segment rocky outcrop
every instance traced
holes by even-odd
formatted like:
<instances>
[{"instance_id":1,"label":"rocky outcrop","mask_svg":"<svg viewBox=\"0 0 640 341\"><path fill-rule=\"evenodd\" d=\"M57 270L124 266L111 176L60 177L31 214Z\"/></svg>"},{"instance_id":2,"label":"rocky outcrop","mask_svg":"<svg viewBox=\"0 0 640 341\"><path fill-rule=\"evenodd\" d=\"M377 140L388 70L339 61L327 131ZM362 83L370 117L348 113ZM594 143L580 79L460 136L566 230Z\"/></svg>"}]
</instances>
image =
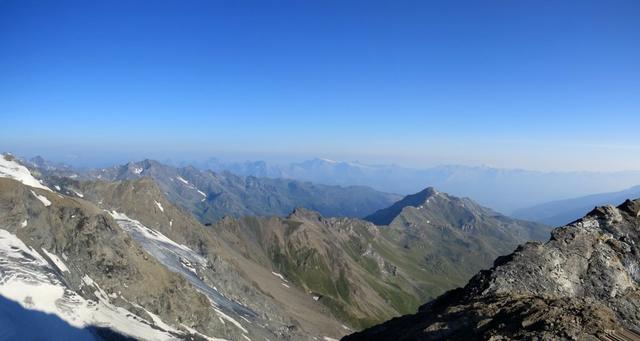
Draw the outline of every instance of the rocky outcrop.
<instances>
[{"instance_id":1,"label":"rocky outcrop","mask_svg":"<svg viewBox=\"0 0 640 341\"><path fill-rule=\"evenodd\" d=\"M578 221L554 230L550 240L544 244L535 242L524 244L511 254L497 259L492 269L480 272L463 288L450 291L420 308L417 314L401 317L344 338L344 340L407 340L474 339L506 340L537 339L549 340L564 339L588 340L626 334L640 325L640 293L637 288L640 278L640 201L628 201L617 207L607 206L597 208Z\"/></svg>"}]
</instances>

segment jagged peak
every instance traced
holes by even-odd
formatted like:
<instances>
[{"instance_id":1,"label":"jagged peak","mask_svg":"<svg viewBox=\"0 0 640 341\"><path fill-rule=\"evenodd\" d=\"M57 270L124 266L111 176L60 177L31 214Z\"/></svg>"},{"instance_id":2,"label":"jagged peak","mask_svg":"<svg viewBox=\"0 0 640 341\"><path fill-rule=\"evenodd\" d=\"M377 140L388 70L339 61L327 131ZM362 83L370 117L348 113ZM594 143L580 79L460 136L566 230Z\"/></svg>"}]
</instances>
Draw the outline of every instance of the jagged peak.
<instances>
[{"instance_id":1,"label":"jagged peak","mask_svg":"<svg viewBox=\"0 0 640 341\"><path fill-rule=\"evenodd\" d=\"M419 192L413 195L418 196L426 198L424 199L440 194L440 192L434 187L432 187L430 186Z\"/></svg>"},{"instance_id":2,"label":"jagged peak","mask_svg":"<svg viewBox=\"0 0 640 341\"><path fill-rule=\"evenodd\" d=\"M621 210L631 215L636 217L640 216L640 199L632 200L628 199L618 207Z\"/></svg>"},{"instance_id":3,"label":"jagged peak","mask_svg":"<svg viewBox=\"0 0 640 341\"><path fill-rule=\"evenodd\" d=\"M9 152L5 152L1 154L3 159L7 161L13 161L15 160L15 156L11 153Z\"/></svg>"},{"instance_id":4,"label":"jagged peak","mask_svg":"<svg viewBox=\"0 0 640 341\"><path fill-rule=\"evenodd\" d=\"M322 216L319 212L302 207L297 207L292 210L292 212L288 215L287 219L296 218L301 218L319 220L323 217Z\"/></svg>"},{"instance_id":5,"label":"jagged peak","mask_svg":"<svg viewBox=\"0 0 640 341\"><path fill-rule=\"evenodd\" d=\"M419 192L406 196L389 207L384 209L379 210L373 214L364 219L378 225L388 225L400 214L405 207L419 207L428 204L429 200L437 196L440 197L449 198L449 196L438 191L433 187L430 186Z\"/></svg>"}]
</instances>

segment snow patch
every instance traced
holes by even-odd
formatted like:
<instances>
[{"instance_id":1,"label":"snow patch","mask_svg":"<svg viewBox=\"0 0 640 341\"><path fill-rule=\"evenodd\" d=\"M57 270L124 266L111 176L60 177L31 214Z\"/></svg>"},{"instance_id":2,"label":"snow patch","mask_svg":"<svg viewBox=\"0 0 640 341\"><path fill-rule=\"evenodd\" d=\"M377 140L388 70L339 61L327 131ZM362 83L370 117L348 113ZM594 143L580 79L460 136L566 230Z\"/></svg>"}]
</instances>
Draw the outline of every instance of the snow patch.
<instances>
[{"instance_id":1,"label":"snow patch","mask_svg":"<svg viewBox=\"0 0 640 341\"><path fill-rule=\"evenodd\" d=\"M21 224L21 226L22 228L27 227L28 223L28 221L26 218Z\"/></svg>"},{"instance_id":2,"label":"snow patch","mask_svg":"<svg viewBox=\"0 0 640 341\"><path fill-rule=\"evenodd\" d=\"M161 211L162 212L164 212L163 206L161 205L162 204L154 200L154 202L158 207Z\"/></svg>"},{"instance_id":3,"label":"snow patch","mask_svg":"<svg viewBox=\"0 0 640 341\"><path fill-rule=\"evenodd\" d=\"M181 324L182 327L190 333L194 335L198 335L198 336L207 340L208 341L227 341L229 340L218 338L216 338L210 337L200 333L196 330L185 325L186 324Z\"/></svg>"},{"instance_id":4,"label":"snow patch","mask_svg":"<svg viewBox=\"0 0 640 341\"><path fill-rule=\"evenodd\" d=\"M36 194L32 189L31 192L45 207L47 207L51 205L51 203L45 196Z\"/></svg>"},{"instance_id":5,"label":"snow patch","mask_svg":"<svg viewBox=\"0 0 640 341\"><path fill-rule=\"evenodd\" d=\"M70 190L77 196L81 198L84 198L84 195L82 193L72 189Z\"/></svg>"},{"instance_id":6,"label":"snow patch","mask_svg":"<svg viewBox=\"0 0 640 341\"><path fill-rule=\"evenodd\" d=\"M189 182L180 176L177 176L177 179L185 184L187 184L188 186Z\"/></svg>"},{"instance_id":7,"label":"snow patch","mask_svg":"<svg viewBox=\"0 0 640 341\"><path fill-rule=\"evenodd\" d=\"M219 318L232 323L238 327L244 329L233 317L240 316L245 316L251 319L256 319L260 316L250 309L226 297L209 284L198 277L196 269L201 269L206 267L208 260L188 247L176 242L159 232L145 226L139 222L128 217L124 214L113 211L110 213L122 229L131 235L133 239L141 245L147 252L170 270L180 274L209 299Z\"/></svg>"},{"instance_id":8,"label":"snow patch","mask_svg":"<svg viewBox=\"0 0 640 341\"><path fill-rule=\"evenodd\" d=\"M49 188L43 185L34 177L32 175L28 169L14 160L7 160L5 155L0 155L0 177L16 180L26 185L31 187L38 188L46 190L51 191Z\"/></svg>"},{"instance_id":9,"label":"snow patch","mask_svg":"<svg viewBox=\"0 0 640 341\"><path fill-rule=\"evenodd\" d=\"M237 328L241 330L245 333L248 333L247 329L246 329L237 321L231 317L223 313L223 312L216 308L214 308L215 312L223 319L234 324Z\"/></svg>"},{"instance_id":10,"label":"snow patch","mask_svg":"<svg viewBox=\"0 0 640 341\"><path fill-rule=\"evenodd\" d=\"M176 337L160 327L153 327L151 323L123 308L112 305L107 301L101 299L97 302L86 299L64 285L60 280L57 273L41 255L8 231L0 229L0 286L0 295L19 304L26 309L39 311L54 314L74 327L81 328L91 325L106 327L138 339L170 340ZM23 336L27 338L35 332L22 329L9 325L2 331L8 335ZM85 275L82 282L86 285L92 285L101 291L95 282ZM14 326L19 326L27 321L19 321ZM54 255L43 250L48 255L53 255L52 259L58 259ZM48 339L39 337L35 339Z\"/></svg>"},{"instance_id":11,"label":"snow patch","mask_svg":"<svg viewBox=\"0 0 640 341\"><path fill-rule=\"evenodd\" d=\"M195 267L186 259L182 258L180 258L181 265L186 269L188 270L197 276L197 272Z\"/></svg>"},{"instance_id":12,"label":"snow patch","mask_svg":"<svg viewBox=\"0 0 640 341\"><path fill-rule=\"evenodd\" d=\"M47 256L61 272L70 272L69 270L62 260L61 260L54 254L47 251L46 249L42 248L42 250Z\"/></svg>"},{"instance_id":13,"label":"snow patch","mask_svg":"<svg viewBox=\"0 0 640 341\"><path fill-rule=\"evenodd\" d=\"M277 277L278 277L285 282L288 282L283 276L282 274L278 273L272 271L272 274Z\"/></svg>"},{"instance_id":14,"label":"snow patch","mask_svg":"<svg viewBox=\"0 0 640 341\"><path fill-rule=\"evenodd\" d=\"M150 240L156 241L161 243L168 244L170 247L179 249L190 253L196 256L196 253L188 247L184 245L175 242L161 233L145 226L138 221L130 218L125 214L114 211L109 212L114 219L118 222L126 222L130 223L126 227L122 227L126 225L118 224L128 232L132 232L129 230L134 230L142 235L145 239ZM206 264L206 260L200 256L198 256L198 261L202 263Z\"/></svg>"}]
</instances>

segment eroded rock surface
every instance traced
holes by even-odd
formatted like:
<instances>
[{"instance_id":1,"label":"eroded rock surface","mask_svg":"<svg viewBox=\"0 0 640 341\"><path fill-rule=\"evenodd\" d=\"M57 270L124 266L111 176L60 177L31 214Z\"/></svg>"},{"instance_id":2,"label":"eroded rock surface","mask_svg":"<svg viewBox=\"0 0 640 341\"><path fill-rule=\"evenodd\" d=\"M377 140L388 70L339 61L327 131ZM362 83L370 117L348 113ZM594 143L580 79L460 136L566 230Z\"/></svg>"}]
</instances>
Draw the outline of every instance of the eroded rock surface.
<instances>
[{"instance_id":1,"label":"eroded rock surface","mask_svg":"<svg viewBox=\"0 0 640 341\"><path fill-rule=\"evenodd\" d=\"M640 200L632 201L628 200L618 207L608 206L596 208L582 219L553 231L551 239L543 244L535 242L524 244L511 254L497 259L492 269L478 273L465 287L450 291L420 308L417 314L401 317L344 338L344 340L421 340L450 339L481 339L498 340L527 339L550 340L565 339L586 340L604 338L613 333L621 333L626 329L636 329L640 322L640 296L638 291L640 251Z\"/></svg>"}]
</instances>

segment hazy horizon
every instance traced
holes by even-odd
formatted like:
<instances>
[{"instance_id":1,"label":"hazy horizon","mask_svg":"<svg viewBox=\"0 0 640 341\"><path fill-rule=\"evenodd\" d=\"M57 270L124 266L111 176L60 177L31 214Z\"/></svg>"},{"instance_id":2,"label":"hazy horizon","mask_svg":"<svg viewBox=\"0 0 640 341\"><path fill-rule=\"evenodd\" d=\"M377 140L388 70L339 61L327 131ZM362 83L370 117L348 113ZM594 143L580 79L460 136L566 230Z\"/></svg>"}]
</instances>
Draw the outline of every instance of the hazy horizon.
<instances>
[{"instance_id":1,"label":"hazy horizon","mask_svg":"<svg viewBox=\"0 0 640 341\"><path fill-rule=\"evenodd\" d=\"M303 155L295 157L287 156L275 156L261 158L259 154L233 154L221 152L217 154L203 154L184 152L178 154L144 153L128 156L127 152L117 152L87 156L77 155L48 155L41 153L21 153L10 150L2 150L0 153L9 153L20 158L29 159L41 157L50 162L65 164L81 170L87 170L122 165L132 162L137 162L149 159L170 165L195 166L209 161L216 160L224 165L230 165L257 162L265 162L271 166L284 166L316 160L322 160L332 162L358 164L364 166L380 167L393 166L413 170L426 170L441 167L453 167L486 168L509 171L525 171L545 173L598 173L609 174L631 172L640 172L640 169L599 170L571 169L558 170L554 169L541 169L503 166L481 163L430 163L422 164L400 163L392 161L386 162L380 162L375 159L341 159L310 155Z\"/></svg>"},{"instance_id":2,"label":"hazy horizon","mask_svg":"<svg viewBox=\"0 0 640 341\"><path fill-rule=\"evenodd\" d=\"M640 58L638 2L610 3L594 1L541 3L532 1L442 2L287 2L277 7L264 3L189 2L127 3L8 1L0 3L0 116L0 149L22 155L42 155L51 159L97 165L145 158L193 160L214 156L234 160L299 161L316 157L420 168L449 164L554 171L605 171L640 170L640 146L636 129L640 124Z\"/></svg>"}]
</instances>

